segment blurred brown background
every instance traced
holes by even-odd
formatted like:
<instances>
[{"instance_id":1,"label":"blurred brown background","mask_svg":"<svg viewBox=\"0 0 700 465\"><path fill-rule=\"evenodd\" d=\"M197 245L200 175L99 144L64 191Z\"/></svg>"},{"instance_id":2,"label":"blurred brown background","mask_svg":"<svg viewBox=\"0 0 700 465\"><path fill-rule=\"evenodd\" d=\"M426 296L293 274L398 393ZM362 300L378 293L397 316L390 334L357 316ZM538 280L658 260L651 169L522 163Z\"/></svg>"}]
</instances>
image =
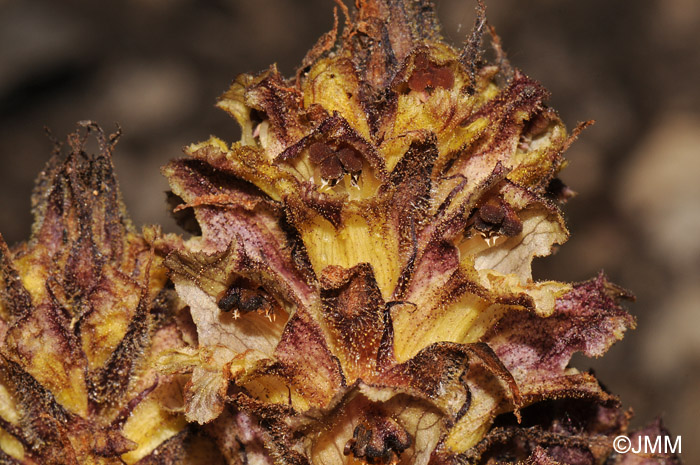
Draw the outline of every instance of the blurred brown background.
<instances>
[{"instance_id":1,"label":"blurred brown background","mask_svg":"<svg viewBox=\"0 0 700 465\"><path fill-rule=\"evenodd\" d=\"M683 435L683 458L688 465L700 463L700 297L700 54L700 2L696 0L486 0L489 19L501 36L512 63L553 91L550 102L570 127L585 119L598 120L567 153L571 162L562 178L579 194L565 209L573 238L555 256L535 262L537 277L576 281L590 278L603 268L614 281L634 291L639 300L630 308L639 326L601 360L575 359L579 368L594 367L601 380L637 412L635 423L640 425L660 414L673 434ZM137 224L156 222L176 230L164 207L166 184L157 171L170 158L180 156L182 146L215 134L229 141L237 139L237 124L212 105L237 73L259 71L274 62L289 76L316 38L332 26L333 0L126 0L118 2L0 0L0 230L10 244L27 237L30 225L29 198L34 178L48 158L52 146L41 128L46 124L59 139L74 129L75 120L94 119L110 130L118 120L125 131L114 158L127 206ZM461 44L475 19L473 0L443 0L436 2L449 40Z\"/></svg>"}]
</instances>

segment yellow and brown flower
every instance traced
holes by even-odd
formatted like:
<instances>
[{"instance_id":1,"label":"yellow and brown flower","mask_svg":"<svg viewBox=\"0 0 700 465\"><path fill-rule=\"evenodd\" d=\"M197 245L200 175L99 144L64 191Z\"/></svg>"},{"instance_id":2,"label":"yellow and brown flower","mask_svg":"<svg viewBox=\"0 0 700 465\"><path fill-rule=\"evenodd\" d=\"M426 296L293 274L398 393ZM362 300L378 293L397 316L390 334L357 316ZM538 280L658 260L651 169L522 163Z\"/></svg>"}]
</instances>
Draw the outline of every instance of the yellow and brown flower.
<instances>
[{"instance_id":1,"label":"yellow and brown flower","mask_svg":"<svg viewBox=\"0 0 700 465\"><path fill-rule=\"evenodd\" d=\"M217 440L229 463L407 464L487 462L500 454L515 461L540 456L555 459L578 453L595 464L612 451L611 435L627 428L616 398L602 390L594 376L568 367L571 355L579 350L590 356L601 356L635 322L616 302L629 295L602 277L578 285L531 279L531 260L546 255L569 237L557 203L569 193L555 176L564 165L563 154L582 126L569 135L555 112L546 106L547 91L519 71L480 63L479 50L484 21L482 8L471 42L461 51L444 44L428 2L359 1L353 14L343 8L347 23L340 38L337 26L309 52L295 79L285 80L274 67L257 76L241 75L218 102L242 126L242 140L230 145L216 138L186 148L190 158L173 161L163 169L181 211L191 209L202 232L176 248L167 261L177 291L198 329L198 346L171 351L160 363L167 373L192 373L185 390L187 419L203 424ZM537 410L563 401L590 412L580 429L560 433L554 420L526 430L517 424L531 422ZM524 435L529 444L517 454L506 446Z\"/></svg>"},{"instance_id":2,"label":"yellow and brown flower","mask_svg":"<svg viewBox=\"0 0 700 465\"><path fill-rule=\"evenodd\" d=\"M159 374L153 367L159 352L186 345L173 317L175 309L162 254L152 246L157 230L148 229L138 235L126 215L112 168L111 151L119 135L106 136L94 123L81 123L85 130L69 136L70 152L63 156L58 149L39 178L32 202L35 218L31 239L11 249L0 239L0 438L0 462L12 464L144 464L171 463L175 458L194 457L183 449L189 430L181 410L181 393L175 378ZM89 133L95 133L101 149L98 155L88 155L83 147Z\"/></svg>"}]
</instances>

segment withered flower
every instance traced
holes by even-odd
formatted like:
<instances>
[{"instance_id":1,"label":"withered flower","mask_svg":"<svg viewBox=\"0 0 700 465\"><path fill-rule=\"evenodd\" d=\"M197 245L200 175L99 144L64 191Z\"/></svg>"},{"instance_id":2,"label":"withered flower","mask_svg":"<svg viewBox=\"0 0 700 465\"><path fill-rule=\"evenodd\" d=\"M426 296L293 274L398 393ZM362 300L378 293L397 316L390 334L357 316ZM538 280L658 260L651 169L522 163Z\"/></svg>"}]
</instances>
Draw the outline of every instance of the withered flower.
<instances>
[{"instance_id":1,"label":"withered flower","mask_svg":"<svg viewBox=\"0 0 700 465\"><path fill-rule=\"evenodd\" d=\"M176 248L167 260L178 295L187 306L198 331L198 346L170 351L161 361L165 373L192 373L185 390L187 420L201 424L216 439L229 463L400 464L455 463L600 463L612 454L612 439L627 429L627 415L619 410L619 400L601 388L594 376L567 366L574 351L600 357L635 322L617 303L630 295L601 276L580 284L532 281L531 259L546 255L569 237L558 206L571 192L555 177L564 164L562 154L586 124L568 133L555 112L546 106L547 91L519 71L510 69L494 35L497 64L483 64L480 46L485 23L483 6L470 41L461 51L444 44L429 2L361 0L352 13L339 2L346 21L341 35L337 25L308 53L294 80L283 78L274 66L260 75L240 75L217 104L235 118L242 128L242 140L230 145L216 138L187 147L188 159L175 160L163 169L182 210L191 209L202 232Z\"/></svg>"},{"instance_id":2,"label":"withered flower","mask_svg":"<svg viewBox=\"0 0 700 465\"><path fill-rule=\"evenodd\" d=\"M26 463L150 463L307 464L634 464L613 451L613 438L627 432L629 416L592 375L568 366L574 352L600 357L635 321L618 304L631 295L601 275L581 284L532 280L531 261L548 254L569 237L559 206L572 193L556 177L565 164L563 153L586 124L568 132L554 110L546 106L547 92L522 72L511 69L492 30L496 61L490 65L481 58L482 34L488 30L482 4L470 40L461 50L443 43L431 3L417 0L358 0L352 12L338 0L346 24L325 34L305 58L294 79L283 78L274 66L259 75L240 75L217 104L235 118L243 130L241 140L231 145L215 137L187 147L188 156L164 166L179 216L190 214L197 224L193 238L165 237L152 228L138 236L125 218L108 161L113 140L102 137L103 154L87 158L77 137L67 160L54 159L38 184L36 225L31 242L3 252L1 448L7 461ZM677 457L663 456L649 463L678 464Z\"/></svg>"},{"instance_id":3,"label":"withered flower","mask_svg":"<svg viewBox=\"0 0 700 465\"><path fill-rule=\"evenodd\" d=\"M153 367L159 352L186 345L173 318L172 291L161 253L153 245L158 230L149 227L140 235L131 224L122 205L111 162L111 152L119 134L107 137L94 123L85 122L83 131L70 135L68 155L57 150L38 179L32 202L35 218L31 239L11 249L0 239L0 464L140 464L171 463L173 459L193 457L189 463L201 463L183 447L188 434L179 387L174 377L162 376ZM101 149L99 155L88 155L83 147L90 132L95 133Z\"/></svg>"}]
</instances>

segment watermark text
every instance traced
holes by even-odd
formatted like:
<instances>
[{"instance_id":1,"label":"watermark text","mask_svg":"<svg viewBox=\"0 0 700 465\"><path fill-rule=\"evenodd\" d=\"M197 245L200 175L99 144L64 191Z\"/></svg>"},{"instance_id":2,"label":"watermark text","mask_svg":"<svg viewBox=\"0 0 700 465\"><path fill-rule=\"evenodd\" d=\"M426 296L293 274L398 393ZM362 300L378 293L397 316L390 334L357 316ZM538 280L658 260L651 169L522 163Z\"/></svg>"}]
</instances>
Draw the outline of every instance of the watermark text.
<instances>
[{"instance_id":1,"label":"watermark text","mask_svg":"<svg viewBox=\"0 0 700 465\"><path fill-rule=\"evenodd\" d=\"M620 454L625 454L630 452L634 454L651 455L660 455L681 454L681 447L682 445L681 436L677 436L675 439L668 436L659 436L653 437L640 435L632 439L625 435L621 435L616 437L613 443L613 447L616 452Z\"/></svg>"}]
</instances>

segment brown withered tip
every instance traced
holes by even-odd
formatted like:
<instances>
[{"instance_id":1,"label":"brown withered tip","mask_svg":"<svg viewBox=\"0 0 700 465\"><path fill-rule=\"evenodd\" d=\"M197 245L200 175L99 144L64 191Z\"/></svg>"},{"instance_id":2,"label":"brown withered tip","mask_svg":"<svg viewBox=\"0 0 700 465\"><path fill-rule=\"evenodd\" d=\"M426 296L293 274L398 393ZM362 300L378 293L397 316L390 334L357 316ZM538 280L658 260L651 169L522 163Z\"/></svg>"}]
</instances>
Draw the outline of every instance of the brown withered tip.
<instances>
[{"instance_id":1,"label":"brown withered tip","mask_svg":"<svg viewBox=\"0 0 700 465\"><path fill-rule=\"evenodd\" d=\"M329 157L320 163L320 172L323 179L331 181L336 181L343 177L344 173L344 169L336 154L332 155L334 156Z\"/></svg>"},{"instance_id":2,"label":"brown withered tip","mask_svg":"<svg viewBox=\"0 0 700 465\"><path fill-rule=\"evenodd\" d=\"M372 465L380 465L393 463L399 459L402 452L411 446L413 441L411 435L393 419L377 414L372 413L364 420L366 421L354 428L353 437L344 445L343 454L347 456L352 454L356 459L363 460Z\"/></svg>"},{"instance_id":3,"label":"brown withered tip","mask_svg":"<svg viewBox=\"0 0 700 465\"><path fill-rule=\"evenodd\" d=\"M237 315L252 312L262 312L266 314L270 314L272 310L272 305L269 299L261 289L249 289L233 284L219 300L217 304L220 310L224 312L229 312L234 311Z\"/></svg>"},{"instance_id":4,"label":"brown withered tip","mask_svg":"<svg viewBox=\"0 0 700 465\"><path fill-rule=\"evenodd\" d=\"M505 216L505 210L501 204L496 200L490 200L478 209L478 216L483 222L496 225L501 223Z\"/></svg>"},{"instance_id":5,"label":"brown withered tip","mask_svg":"<svg viewBox=\"0 0 700 465\"><path fill-rule=\"evenodd\" d=\"M518 236L522 232L523 228L523 224L515 211L508 205L504 205L505 216L502 221L500 226L499 231L506 236L511 237Z\"/></svg>"},{"instance_id":6,"label":"brown withered tip","mask_svg":"<svg viewBox=\"0 0 700 465\"><path fill-rule=\"evenodd\" d=\"M519 235L523 229L523 224L514 209L506 202L499 198L491 197L482 205L477 210L473 219L475 229L488 236L495 235L501 235L509 237L513 237Z\"/></svg>"},{"instance_id":7,"label":"brown withered tip","mask_svg":"<svg viewBox=\"0 0 700 465\"><path fill-rule=\"evenodd\" d=\"M363 160L356 150L346 147L341 149L337 152L337 156L342 165L346 172L352 174L356 174L362 171L363 164Z\"/></svg>"},{"instance_id":8,"label":"brown withered tip","mask_svg":"<svg viewBox=\"0 0 700 465\"><path fill-rule=\"evenodd\" d=\"M326 144L322 142L314 142L309 148L310 162L318 164L330 157L334 155L334 150Z\"/></svg>"},{"instance_id":9,"label":"brown withered tip","mask_svg":"<svg viewBox=\"0 0 700 465\"><path fill-rule=\"evenodd\" d=\"M341 146L338 148L336 143L330 145L327 143L318 141L311 144L308 149L309 155L309 160L314 164L318 165L320 174L323 179L334 183L340 180L346 174L354 175L353 180L361 173L363 166L363 158L356 150L348 146Z\"/></svg>"},{"instance_id":10,"label":"brown withered tip","mask_svg":"<svg viewBox=\"0 0 700 465\"><path fill-rule=\"evenodd\" d=\"M430 61L424 53L421 53L416 56L414 63L415 68L408 81L408 87L412 90L420 92L425 91L430 91L436 88L451 88L454 84L454 75L451 69L447 66L440 66Z\"/></svg>"}]
</instances>

